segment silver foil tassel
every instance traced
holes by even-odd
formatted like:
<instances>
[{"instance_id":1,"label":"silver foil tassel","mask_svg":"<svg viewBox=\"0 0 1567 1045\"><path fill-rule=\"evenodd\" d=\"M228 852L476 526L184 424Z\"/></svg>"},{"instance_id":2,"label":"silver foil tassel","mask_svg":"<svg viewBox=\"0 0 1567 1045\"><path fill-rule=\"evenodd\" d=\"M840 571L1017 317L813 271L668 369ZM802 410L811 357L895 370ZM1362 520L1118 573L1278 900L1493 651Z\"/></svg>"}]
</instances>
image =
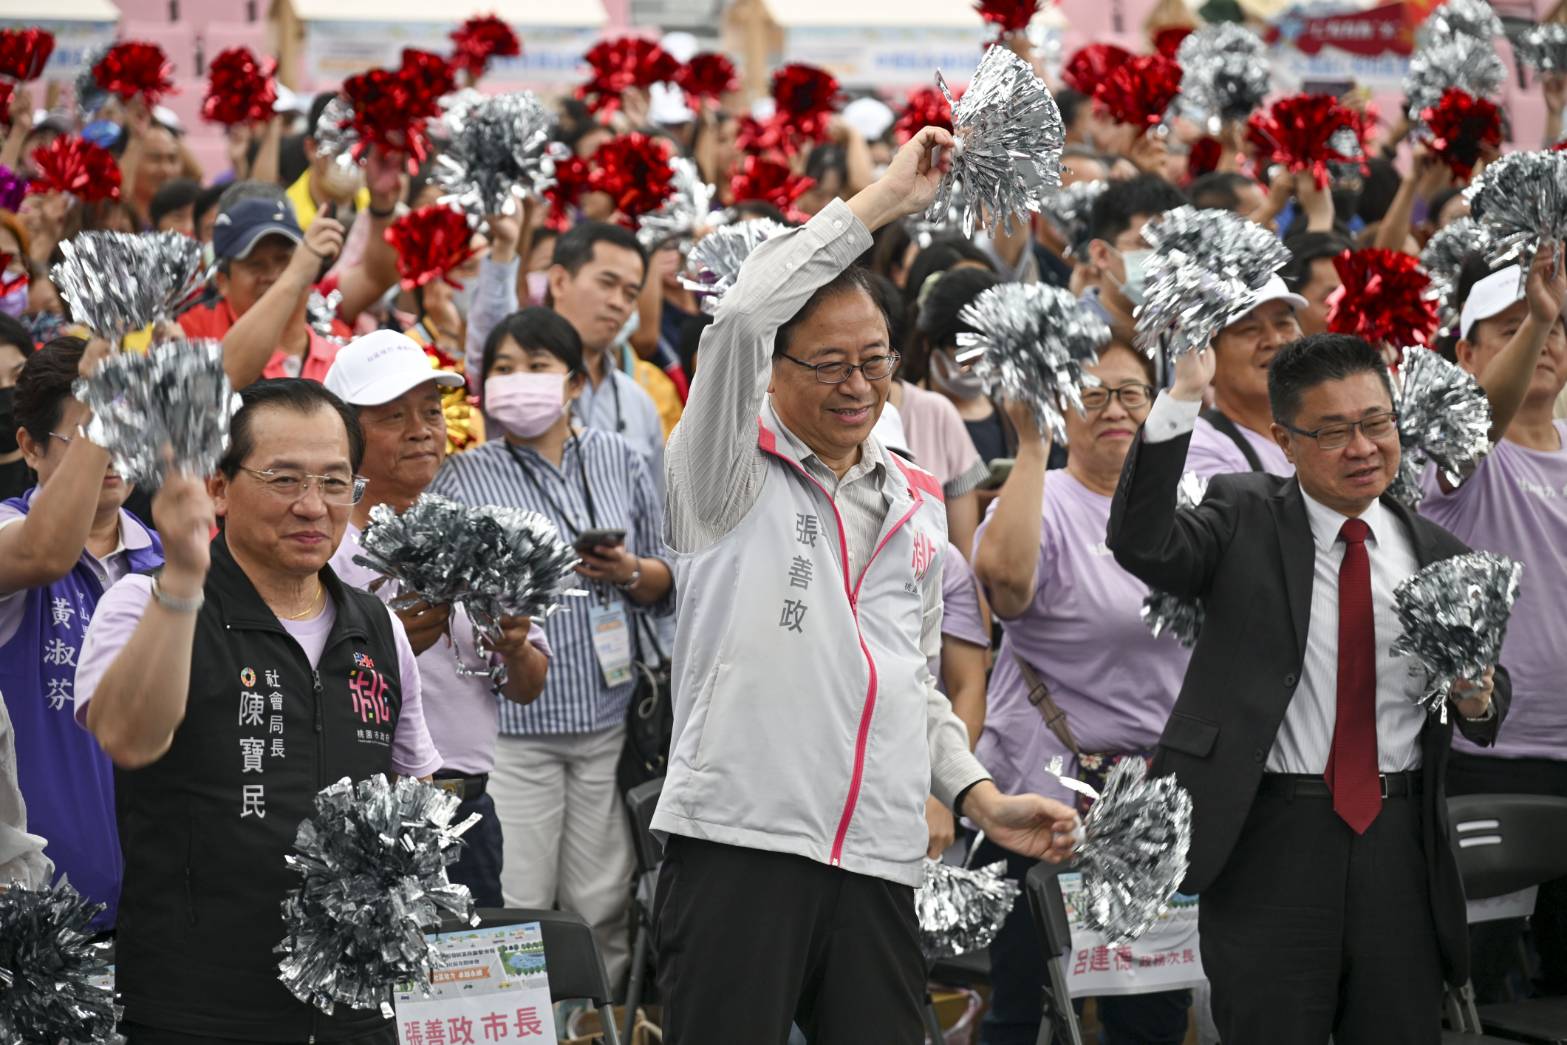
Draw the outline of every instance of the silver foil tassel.
<instances>
[{"instance_id":1,"label":"silver foil tassel","mask_svg":"<svg viewBox=\"0 0 1567 1045\"><path fill-rule=\"evenodd\" d=\"M1503 23L1487 0L1447 0L1430 12L1416 30L1416 48L1421 49L1462 36L1488 43L1503 34Z\"/></svg>"},{"instance_id":2,"label":"silver foil tassel","mask_svg":"<svg viewBox=\"0 0 1567 1045\"><path fill-rule=\"evenodd\" d=\"M1064 125L1053 97L1029 64L1001 44L989 47L962 97L956 101L939 71L936 82L950 104L956 145L929 212L930 220L939 220L953 204L962 208L965 236L983 223L1012 230L1012 218L1041 211L1045 201L1060 184L1060 156L1065 143Z\"/></svg>"},{"instance_id":3,"label":"silver foil tassel","mask_svg":"<svg viewBox=\"0 0 1567 1045\"><path fill-rule=\"evenodd\" d=\"M454 204L475 217L517 214L524 199L541 197L545 190L555 184L555 163L564 156L563 148L550 141L551 115L532 93L526 91L500 95L460 107L457 117L448 112L448 127L458 127L447 148L436 159L432 179L445 191L440 203Z\"/></svg>"},{"instance_id":4,"label":"silver foil tassel","mask_svg":"<svg viewBox=\"0 0 1567 1045\"><path fill-rule=\"evenodd\" d=\"M1523 565L1503 556L1487 552L1472 552L1431 563L1395 588L1396 609L1403 631L1390 648L1391 655L1409 655L1419 662L1410 672L1424 677L1423 693L1416 700L1429 711L1445 717L1448 698L1456 680L1477 681L1498 662L1510 614L1518 592Z\"/></svg>"},{"instance_id":5,"label":"silver foil tassel","mask_svg":"<svg viewBox=\"0 0 1567 1045\"><path fill-rule=\"evenodd\" d=\"M658 210L642 216L638 222L637 236L644 248L650 250L671 241L688 244L698 230L711 222L715 188L703 179L694 161L684 157L673 157L669 164L672 176L673 193Z\"/></svg>"},{"instance_id":6,"label":"silver foil tassel","mask_svg":"<svg viewBox=\"0 0 1567 1045\"><path fill-rule=\"evenodd\" d=\"M1003 877L1004 860L982 868L968 869L945 864L934 859L924 863L924 879L915 897L922 952L928 961L987 949L1015 904L1020 893L1020 885Z\"/></svg>"},{"instance_id":7,"label":"silver foil tassel","mask_svg":"<svg viewBox=\"0 0 1567 1045\"><path fill-rule=\"evenodd\" d=\"M696 242L688 255L680 283L700 296L702 310L709 315L716 314L723 296L734 284L746 259L755 248L766 240L787 230L787 226L767 218L757 218L723 225L715 229Z\"/></svg>"},{"instance_id":8,"label":"silver foil tassel","mask_svg":"<svg viewBox=\"0 0 1567 1045\"><path fill-rule=\"evenodd\" d=\"M178 340L158 344L146 353L115 353L108 356L90 377L75 380L72 394L94 411L85 431L90 441L110 451L116 470L126 481L156 487L165 473L164 446L171 448L174 469L202 478L214 472L227 445L231 419L240 404L224 370L222 342L204 339L192 341Z\"/></svg>"},{"instance_id":9,"label":"silver foil tassel","mask_svg":"<svg viewBox=\"0 0 1567 1045\"><path fill-rule=\"evenodd\" d=\"M51 1045L103 1045L116 1039L115 1028L119 1013L112 990L94 982L110 973L110 944L93 941L92 919L104 906L86 900L63 878L50 888L0 887L0 1041L11 1043L47 1043Z\"/></svg>"},{"instance_id":10,"label":"silver foil tassel","mask_svg":"<svg viewBox=\"0 0 1567 1045\"><path fill-rule=\"evenodd\" d=\"M1534 151L1508 154L1488 165L1467 191L1473 218L1488 230L1492 242L1488 259L1495 265L1515 260L1521 267L1520 290L1526 282L1538 250L1567 237L1567 152Z\"/></svg>"},{"instance_id":11,"label":"silver foil tassel","mask_svg":"<svg viewBox=\"0 0 1567 1045\"><path fill-rule=\"evenodd\" d=\"M1401 461L1399 473L1388 492L1414 510L1418 508L1422 495L1421 477L1426 461L1435 462L1439 475L1453 488L1463 483L1493 447L1489 435L1492 419L1489 401L1473 376L1434 351L1412 348L1405 350L1400 375L1402 380L1397 400Z\"/></svg>"},{"instance_id":12,"label":"silver foil tassel","mask_svg":"<svg viewBox=\"0 0 1567 1045\"><path fill-rule=\"evenodd\" d=\"M1088 241L1091 215L1094 203L1109 186L1107 180L1077 181L1056 191L1044 201L1041 212L1066 242L1069 255L1083 259Z\"/></svg>"},{"instance_id":13,"label":"silver foil tassel","mask_svg":"<svg viewBox=\"0 0 1567 1045\"><path fill-rule=\"evenodd\" d=\"M1530 26L1512 36L1514 52L1518 61L1542 74L1567 72L1567 24L1549 22Z\"/></svg>"},{"instance_id":14,"label":"silver foil tassel","mask_svg":"<svg viewBox=\"0 0 1567 1045\"><path fill-rule=\"evenodd\" d=\"M1409 120L1418 122L1424 109L1435 106L1448 88L1456 87L1478 98L1496 98L1506 77L1506 69L1490 41L1459 34L1417 50L1410 60L1403 84Z\"/></svg>"},{"instance_id":15,"label":"silver foil tassel","mask_svg":"<svg viewBox=\"0 0 1567 1045\"><path fill-rule=\"evenodd\" d=\"M353 126L354 111L352 105L340 95L334 95L322 109L312 133L318 154L332 158L337 165L346 171L359 165L354 153L361 140L358 132Z\"/></svg>"},{"instance_id":16,"label":"silver foil tassel","mask_svg":"<svg viewBox=\"0 0 1567 1045\"><path fill-rule=\"evenodd\" d=\"M129 234L103 231L82 232L59 246L64 258L52 268L49 276L68 305L72 318L114 342L159 320L171 320L198 296L212 271L205 263L200 242L174 231Z\"/></svg>"},{"instance_id":17,"label":"silver foil tassel","mask_svg":"<svg viewBox=\"0 0 1567 1045\"><path fill-rule=\"evenodd\" d=\"M1205 617L1205 611L1201 599L1183 597L1160 591L1151 590L1144 598L1140 612L1141 618L1155 637L1168 634L1188 649L1196 645ZM1194 509L1200 504L1206 492L1207 480L1193 472L1184 472L1177 488L1177 509Z\"/></svg>"},{"instance_id":18,"label":"silver foil tassel","mask_svg":"<svg viewBox=\"0 0 1567 1045\"><path fill-rule=\"evenodd\" d=\"M1430 275L1432 289L1439 295L1441 311L1441 332L1447 335L1456 329L1458 321L1455 294L1464 263L1471 257L1486 258L1492 246L1489 230L1470 216L1462 216L1433 234L1420 254L1420 262Z\"/></svg>"},{"instance_id":19,"label":"silver foil tassel","mask_svg":"<svg viewBox=\"0 0 1567 1045\"><path fill-rule=\"evenodd\" d=\"M1001 283L982 292L959 313L959 320L975 329L957 333L958 359L984 381L988 394L996 398L1027 403L1042 431L1049 430L1057 442L1066 442L1064 410L1083 410L1081 391L1086 385L1099 383L1082 369L1097 362L1097 351L1110 341L1109 326L1067 290L1043 284Z\"/></svg>"},{"instance_id":20,"label":"silver foil tassel","mask_svg":"<svg viewBox=\"0 0 1567 1045\"><path fill-rule=\"evenodd\" d=\"M281 906L286 935L278 946L280 981L300 1000L330 1015L339 1003L357 1009L379 1009L390 1018L391 987L410 980L428 991L431 973L442 961L424 933L440 924L442 910L477 925L468 887L449 882L446 867L460 858L460 836L480 818L476 814L458 825L451 822L460 804L458 795L406 776L391 784L379 773L355 784L346 777L322 790L315 799L315 814L300 823L287 865L301 877L301 887L291 890Z\"/></svg>"},{"instance_id":21,"label":"silver foil tassel","mask_svg":"<svg viewBox=\"0 0 1567 1045\"><path fill-rule=\"evenodd\" d=\"M313 288L307 299L306 314L309 325L321 337L343 344L344 340L335 334L334 325L343 296L341 290L334 289L325 294Z\"/></svg>"},{"instance_id":22,"label":"silver foil tassel","mask_svg":"<svg viewBox=\"0 0 1567 1045\"><path fill-rule=\"evenodd\" d=\"M1237 23L1219 22L1199 27L1181 41L1175 58L1182 69L1180 107L1191 117L1215 130L1213 122L1242 121L1263 102L1271 87L1271 63L1264 43L1255 32Z\"/></svg>"}]
</instances>

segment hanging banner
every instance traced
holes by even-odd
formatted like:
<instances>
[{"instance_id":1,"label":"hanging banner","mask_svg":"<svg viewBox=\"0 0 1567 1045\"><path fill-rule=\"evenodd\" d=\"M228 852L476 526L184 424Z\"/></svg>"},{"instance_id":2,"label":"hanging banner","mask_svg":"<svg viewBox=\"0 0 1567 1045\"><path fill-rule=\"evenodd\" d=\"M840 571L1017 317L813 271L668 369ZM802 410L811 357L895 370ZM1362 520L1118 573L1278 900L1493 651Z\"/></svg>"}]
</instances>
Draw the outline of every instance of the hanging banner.
<instances>
[{"instance_id":1,"label":"hanging banner","mask_svg":"<svg viewBox=\"0 0 1567 1045\"><path fill-rule=\"evenodd\" d=\"M299 67L303 90L333 89L345 79L374 67L396 67L404 47L429 49L436 40L436 50L444 50L447 34L457 24L382 22L312 20L305 23L303 55ZM582 56L600 36L599 27L515 27L524 42L521 56L493 59L482 80L486 94L523 89L550 91L576 86L585 76Z\"/></svg>"},{"instance_id":2,"label":"hanging banner","mask_svg":"<svg viewBox=\"0 0 1567 1045\"><path fill-rule=\"evenodd\" d=\"M1275 17L1263 35L1273 51L1276 88L1298 91L1305 84L1350 82L1378 91L1399 89L1414 47L1414 29L1428 9L1424 4L1391 3L1364 9L1347 4L1339 9L1314 4L1309 7L1294 6Z\"/></svg>"}]
</instances>

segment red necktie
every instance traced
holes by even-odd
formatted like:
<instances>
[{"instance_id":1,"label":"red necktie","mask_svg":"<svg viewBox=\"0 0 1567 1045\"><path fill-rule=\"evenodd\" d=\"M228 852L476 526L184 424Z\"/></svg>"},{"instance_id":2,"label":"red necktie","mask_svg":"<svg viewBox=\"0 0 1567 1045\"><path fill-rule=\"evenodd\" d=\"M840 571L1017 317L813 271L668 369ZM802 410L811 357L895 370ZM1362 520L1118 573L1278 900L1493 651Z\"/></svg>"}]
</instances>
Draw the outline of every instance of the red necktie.
<instances>
[{"instance_id":1,"label":"red necktie","mask_svg":"<svg viewBox=\"0 0 1567 1045\"><path fill-rule=\"evenodd\" d=\"M1338 536L1346 545L1339 578L1339 618L1336 722L1325 776L1331 790L1335 812L1358 834L1363 834L1381 810L1376 729L1376 685L1375 640L1369 562L1365 542L1371 531L1361 519L1347 519Z\"/></svg>"}]
</instances>

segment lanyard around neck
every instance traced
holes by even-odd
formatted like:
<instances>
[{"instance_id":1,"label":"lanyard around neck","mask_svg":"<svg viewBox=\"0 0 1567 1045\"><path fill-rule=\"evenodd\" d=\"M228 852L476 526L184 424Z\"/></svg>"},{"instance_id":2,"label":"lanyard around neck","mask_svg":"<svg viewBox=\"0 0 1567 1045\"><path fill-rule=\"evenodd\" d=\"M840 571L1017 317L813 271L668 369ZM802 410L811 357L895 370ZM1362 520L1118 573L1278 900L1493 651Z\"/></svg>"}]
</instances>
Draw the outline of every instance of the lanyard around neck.
<instances>
[{"instance_id":1,"label":"lanyard around neck","mask_svg":"<svg viewBox=\"0 0 1567 1045\"><path fill-rule=\"evenodd\" d=\"M573 515L567 512L535 474L532 467L518 449L510 442L504 444L530 484L550 508L554 511L574 537L582 531ZM574 434L568 442L567 449L575 449L578 469L588 510L590 527L598 528L595 504L585 465L579 437Z\"/></svg>"}]
</instances>

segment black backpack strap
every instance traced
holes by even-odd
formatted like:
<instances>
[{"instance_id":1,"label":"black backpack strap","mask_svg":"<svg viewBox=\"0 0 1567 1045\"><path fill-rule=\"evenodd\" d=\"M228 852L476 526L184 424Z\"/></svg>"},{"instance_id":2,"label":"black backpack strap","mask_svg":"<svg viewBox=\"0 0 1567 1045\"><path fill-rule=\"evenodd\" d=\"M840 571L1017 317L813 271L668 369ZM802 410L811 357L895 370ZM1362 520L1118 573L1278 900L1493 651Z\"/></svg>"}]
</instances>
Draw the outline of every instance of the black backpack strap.
<instances>
[{"instance_id":1,"label":"black backpack strap","mask_svg":"<svg viewBox=\"0 0 1567 1045\"><path fill-rule=\"evenodd\" d=\"M1246 460L1251 471L1262 472L1264 468L1255 450L1232 420L1217 409L1203 411L1201 417L1220 432L1228 437L1238 448Z\"/></svg>"}]
</instances>

